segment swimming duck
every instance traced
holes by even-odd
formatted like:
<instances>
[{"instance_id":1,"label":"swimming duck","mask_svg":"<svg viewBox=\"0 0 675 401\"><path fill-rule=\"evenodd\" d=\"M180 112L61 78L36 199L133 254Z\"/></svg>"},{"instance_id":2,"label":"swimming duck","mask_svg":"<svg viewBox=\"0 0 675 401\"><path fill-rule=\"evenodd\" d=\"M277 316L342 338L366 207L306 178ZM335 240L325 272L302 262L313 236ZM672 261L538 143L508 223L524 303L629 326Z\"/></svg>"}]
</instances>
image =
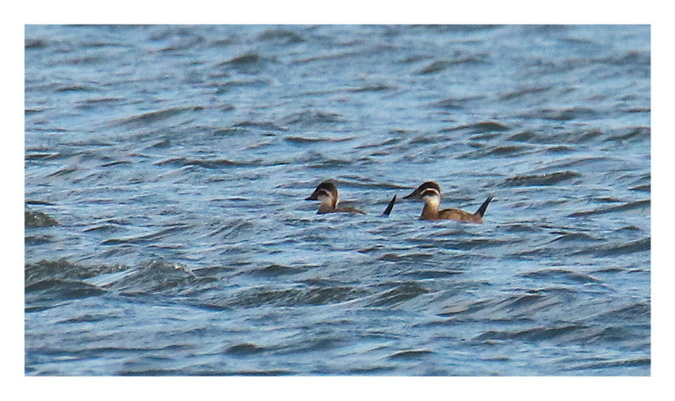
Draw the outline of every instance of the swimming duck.
<instances>
[{"instance_id":1,"label":"swimming duck","mask_svg":"<svg viewBox=\"0 0 675 401\"><path fill-rule=\"evenodd\" d=\"M339 197L337 188L331 181L325 181L318 185L312 194L304 200L320 200L320 205L317 214L334 213L340 212L351 213L366 214L366 213L358 209L350 207L338 207ZM383 214L384 216L388 216L393 208L396 200L396 194L389 203Z\"/></svg>"},{"instance_id":2,"label":"swimming duck","mask_svg":"<svg viewBox=\"0 0 675 401\"><path fill-rule=\"evenodd\" d=\"M420 219L430 220L447 219L461 222L482 223L482 218L487 208L493 197L491 194L478 209L474 214L458 209L449 209L439 210L441 197L441 192L440 187L436 182L428 181L419 186L415 191L403 198L406 199L422 199L425 203Z\"/></svg>"}]
</instances>

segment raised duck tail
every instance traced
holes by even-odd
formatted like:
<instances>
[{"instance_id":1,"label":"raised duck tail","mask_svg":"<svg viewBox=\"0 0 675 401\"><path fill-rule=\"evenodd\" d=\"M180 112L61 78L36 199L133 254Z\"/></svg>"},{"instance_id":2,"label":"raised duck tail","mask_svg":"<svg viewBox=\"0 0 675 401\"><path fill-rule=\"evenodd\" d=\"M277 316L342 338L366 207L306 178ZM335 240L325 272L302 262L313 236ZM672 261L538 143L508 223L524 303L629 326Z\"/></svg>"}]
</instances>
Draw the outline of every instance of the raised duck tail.
<instances>
[{"instance_id":1,"label":"raised duck tail","mask_svg":"<svg viewBox=\"0 0 675 401\"><path fill-rule=\"evenodd\" d=\"M492 200L493 199L493 195L490 195L483 203L474 214L480 216L481 218L484 214L489 204Z\"/></svg>"},{"instance_id":2,"label":"raised duck tail","mask_svg":"<svg viewBox=\"0 0 675 401\"><path fill-rule=\"evenodd\" d=\"M396 201L397 196L395 194L394 196L389 203L382 215L382 216L387 217L389 216L393 208Z\"/></svg>"}]
</instances>

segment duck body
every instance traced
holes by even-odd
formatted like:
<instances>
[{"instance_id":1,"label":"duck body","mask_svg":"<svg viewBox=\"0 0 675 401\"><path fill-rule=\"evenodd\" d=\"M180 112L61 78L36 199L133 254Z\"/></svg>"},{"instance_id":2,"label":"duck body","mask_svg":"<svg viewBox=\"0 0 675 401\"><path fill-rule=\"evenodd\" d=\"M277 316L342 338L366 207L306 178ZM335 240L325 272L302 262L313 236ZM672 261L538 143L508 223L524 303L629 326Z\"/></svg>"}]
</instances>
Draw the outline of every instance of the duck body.
<instances>
[{"instance_id":1,"label":"duck body","mask_svg":"<svg viewBox=\"0 0 675 401\"><path fill-rule=\"evenodd\" d=\"M325 181L318 185L312 194L304 200L320 200L320 205L317 214L336 213L346 213L367 214L359 209L348 207L338 207L339 198L338 189L332 182Z\"/></svg>"},{"instance_id":2,"label":"duck body","mask_svg":"<svg viewBox=\"0 0 675 401\"><path fill-rule=\"evenodd\" d=\"M367 214L363 211L355 208L338 206L339 196L337 187L330 181L325 181L318 185L312 194L304 200L316 200L320 201L320 205L317 214L336 213ZM390 201L382 215L384 217L388 217L392 210L396 201L396 194Z\"/></svg>"},{"instance_id":3,"label":"duck body","mask_svg":"<svg viewBox=\"0 0 675 401\"><path fill-rule=\"evenodd\" d=\"M452 208L441 210L427 210L426 205L419 219L430 220L452 220L460 222L473 223L482 223L482 217L459 209L452 209Z\"/></svg>"},{"instance_id":4,"label":"duck body","mask_svg":"<svg viewBox=\"0 0 675 401\"><path fill-rule=\"evenodd\" d=\"M494 197L490 195L474 214L458 209L448 209L440 210L441 191L439 185L432 181L428 181L419 186L417 189L403 199L419 199L423 200L425 204L419 219L430 220L450 220L467 223L482 223L484 214L489 204Z\"/></svg>"}]
</instances>

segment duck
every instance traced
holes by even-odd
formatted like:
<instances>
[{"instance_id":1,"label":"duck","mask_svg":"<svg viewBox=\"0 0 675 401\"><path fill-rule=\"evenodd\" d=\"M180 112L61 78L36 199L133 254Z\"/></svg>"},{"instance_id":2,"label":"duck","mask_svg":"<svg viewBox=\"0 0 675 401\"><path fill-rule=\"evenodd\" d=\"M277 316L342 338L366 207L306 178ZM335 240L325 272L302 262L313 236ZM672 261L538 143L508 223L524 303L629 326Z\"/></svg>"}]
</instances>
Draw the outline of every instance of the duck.
<instances>
[{"instance_id":1,"label":"duck","mask_svg":"<svg viewBox=\"0 0 675 401\"><path fill-rule=\"evenodd\" d=\"M493 194L489 196L478 209L475 213L471 213L457 209L448 209L440 210L441 190L439 185L433 181L427 181L421 185L410 194L404 197L404 199L419 199L423 200L425 204L419 219L428 220L452 220L465 223L482 223L485 212L493 198Z\"/></svg>"},{"instance_id":2,"label":"duck","mask_svg":"<svg viewBox=\"0 0 675 401\"><path fill-rule=\"evenodd\" d=\"M338 206L339 198L338 190L335 184L328 180L319 184L311 195L304 200L320 200L320 205L317 214L336 213L367 214L363 211L355 208ZM385 216L389 216L396 201L396 196L395 194L382 215Z\"/></svg>"}]
</instances>

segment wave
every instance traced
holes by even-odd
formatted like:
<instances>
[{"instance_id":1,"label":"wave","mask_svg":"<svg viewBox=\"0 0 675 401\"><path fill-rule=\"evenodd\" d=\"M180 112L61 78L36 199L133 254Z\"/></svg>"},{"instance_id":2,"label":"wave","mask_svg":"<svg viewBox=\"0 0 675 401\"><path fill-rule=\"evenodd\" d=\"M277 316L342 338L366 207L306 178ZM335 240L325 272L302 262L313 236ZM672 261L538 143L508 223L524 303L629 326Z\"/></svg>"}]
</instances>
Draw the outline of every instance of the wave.
<instances>
[{"instance_id":1,"label":"wave","mask_svg":"<svg viewBox=\"0 0 675 401\"><path fill-rule=\"evenodd\" d=\"M231 69L244 74L259 74L267 65L276 61L274 58L264 57L257 53L247 53L222 62L216 65L216 68L221 68Z\"/></svg>"},{"instance_id":2,"label":"wave","mask_svg":"<svg viewBox=\"0 0 675 401\"><path fill-rule=\"evenodd\" d=\"M580 251L579 254L585 254L590 253L602 256L615 256L643 252L649 252L651 249L651 237L641 239L624 243L617 245L616 244L589 251Z\"/></svg>"},{"instance_id":3,"label":"wave","mask_svg":"<svg viewBox=\"0 0 675 401\"><path fill-rule=\"evenodd\" d=\"M274 277L297 274L306 271L306 269L297 267L287 266L275 264L271 264L264 267L256 268L248 273L255 276Z\"/></svg>"},{"instance_id":4,"label":"wave","mask_svg":"<svg viewBox=\"0 0 675 401\"><path fill-rule=\"evenodd\" d=\"M247 167L260 165L263 161L260 159L255 159L247 161L238 161L227 159L196 159L184 157L175 157L158 161L152 164L159 166L170 165L183 167L190 166L196 166L211 169L217 169L231 167Z\"/></svg>"},{"instance_id":5,"label":"wave","mask_svg":"<svg viewBox=\"0 0 675 401\"><path fill-rule=\"evenodd\" d=\"M470 55L472 56L459 57L454 59L446 60L437 60L419 70L418 74L422 75L433 74L438 73L452 67L460 65L464 65L469 64L469 65L480 64L485 63L485 56Z\"/></svg>"},{"instance_id":6,"label":"wave","mask_svg":"<svg viewBox=\"0 0 675 401\"><path fill-rule=\"evenodd\" d=\"M430 291L413 281L409 282L405 282L394 285L395 287L378 295L375 300L370 303L370 306L379 307L392 307L403 303L417 297Z\"/></svg>"},{"instance_id":7,"label":"wave","mask_svg":"<svg viewBox=\"0 0 675 401\"><path fill-rule=\"evenodd\" d=\"M46 298L59 300L77 298L83 298L102 294L107 292L97 286L78 281L55 279L46 279L26 286L25 289L28 298L28 303L36 302L36 298L43 302ZM39 292L39 297L35 295Z\"/></svg>"},{"instance_id":8,"label":"wave","mask_svg":"<svg viewBox=\"0 0 675 401\"><path fill-rule=\"evenodd\" d=\"M241 343L229 346L223 351L224 353L236 356L248 356L264 352L268 350L266 347L262 347L252 343Z\"/></svg>"},{"instance_id":9,"label":"wave","mask_svg":"<svg viewBox=\"0 0 675 401\"><path fill-rule=\"evenodd\" d=\"M462 125L455 127L443 129L438 132L449 132L461 130L465 130L470 131L476 133L483 133L507 131L511 128L504 124L498 122L492 121L483 121L477 123Z\"/></svg>"},{"instance_id":10,"label":"wave","mask_svg":"<svg viewBox=\"0 0 675 401\"><path fill-rule=\"evenodd\" d=\"M528 130L517 133L507 138L507 140L515 142L525 142L535 144L546 144L571 147L571 149L574 149L573 145L578 144L587 144L587 143L617 140L623 136L628 135L623 133L615 134L595 129L590 130L570 131L556 133L546 132L536 132ZM639 134L631 134L630 137L639 137Z\"/></svg>"},{"instance_id":11,"label":"wave","mask_svg":"<svg viewBox=\"0 0 675 401\"><path fill-rule=\"evenodd\" d=\"M72 263L64 259L52 261L45 260L35 263L25 265L25 282L27 287L35 283L46 280L64 280L69 281L78 280L82 280L100 275L120 271L126 268L116 265L83 265L76 263Z\"/></svg>"},{"instance_id":12,"label":"wave","mask_svg":"<svg viewBox=\"0 0 675 401\"><path fill-rule=\"evenodd\" d=\"M522 274L519 276L534 279L543 279L547 281L564 282L572 284L579 284L600 283L600 280L590 275L578 272L562 269L553 269L540 270Z\"/></svg>"},{"instance_id":13,"label":"wave","mask_svg":"<svg viewBox=\"0 0 675 401\"><path fill-rule=\"evenodd\" d=\"M299 288L288 288L276 289L264 287L259 287L247 288L237 292L226 298L216 297L209 300L199 302L197 306L212 309L253 308L270 305L281 306L295 306L322 305L340 303L356 299L367 293L363 291L352 287L344 286L324 287Z\"/></svg>"},{"instance_id":14,"label":"wave","mask_svg":"<svg viewBox=\"0 0 675 401\"><path fill-rule=\"evenodd\" d=\"M561 326L545 327L538 327L522 330L509 331L501 330L489 330L477 336L473 340L481 343L486 342L488 343L497 341L498 342L506 340L522 340L532 342L538 342L559 339L587 328L588 326L580 324L570 324Z\"/></svg>"},{"instance_id":15,"label":"wave","mask_svg":"<svg viewBox=\"0 0 675 401\"><path fill-rule=\"evenodd\" d=\"M284 125L295 125L310 126L328 124L344 123L346 120L339 113L327 111L315 110L308 110L291 114L282 119Z\"/></svg>"},{"instance_id":16,"label":"wave","mask_svg":"<svg viewBox=\"0 0 675 401\"><path fill-rule=\"evenodd\" d=\"M574 371L584 371L589 370L594 372L603 371L609 369L627 368L628 367L642 368L651 366L651 358L638 358L634 359L619 359L611 360L580 364L570 369ZM621 369L621 371L625 371L625 369Z\"/></svg>"},{"instance_id":17,"label":"wave","mask_svg":"<svg viewBox=\"0 0 675 401\"><path fill-rule=\"evenodd\" d=\"M142 294L161 294L168 295L172 294L197 293L202 289L209 289L218 279L211 275L212 270L198 275L185 265L158 260L152 261L137 267L118 265L83 265L62 260L55 261L43 261L25 266L25 284L27 293L37 292L38 296L27 298L27 307L33 307L34 302L44 307L47 299L54 305L63 300L79 296L87 297L100 295L110 292L127 295Z\"/></svg>"},{"instance_id":18,"label":"wave","mask_svg":"<svg viewBox=\"0 0 675 401\"><path fill-rule=\"evenodd\" d=\"M288 131L288 129L269 121L256 121L244 120L246 121L241 121L233 125L233 128L248 128L259 129L269 131ZM220 131L227 132L222 130Z\"/></svg>"},{"instance_id":19,"label":"wave","mask_svg":"<svg viewBox=\"0 0 675 401\"><path fill-rule=\"evenodd\" d=\"M646 302L638 302L633 304L625 305L619 307L602 313L596 316L595 319L602 321L616 322L625 321L634 321L636 320L645 322L649 322L651 318L651 305Z\"/></svg>"},{"instance_id":20,"label":"wave","mask_svg":"<svg viewBox=\"0 0 675 401\"><path fill-rule=\"evenodd\" d=\"M640 201L629 202L618 206L602 207L594 210L588 211L576 212L569 215L569 217L584 217L588 216L601 215L611 213L618 213L630 211L633 211L637 209L649 209L651 205L651 200L638 200Z\"/></svg>"},{"instance_id":21,"label":"wave","mask_svg":"<svg viewBox=\"0 0 675 401\"><path fill-rule=\"evenodd\" d=\"M581 107L571 107L573 108L551 109L541 109L527 116L529 118L538 118L546 120L565 122L565 121L584 120L595 120L603 117L604 113L601 111L596 109Z\"/></svg>"},{"instance_id":22,"label":"wave","mask_svg":"<svg viewBox=\"0 0 675 401\"><path fill-rule=\"evenodd\" d=\"M203 107L199 106L195 106L191 107L179 107L144 113L116 120L110 123L111 126L121 126L125 125L140 126L146 126L170 119L179 115L196 111L203 110Z\"/></svg>"},{"instance_id":23,"label":"wave","mask_svg":"<svg viewBox=\"0 0 675 401\"><path fill-rule=\"evenodd\" d=\"M102 245L111 245L134 244L140 244L153 243L194 227L194 225L186 223L179 223L166 228L162 228L151 233L135 236L123 238L110 238L101 242Z\"/></svg>"},{"instance_id":24,"label":"wave","mask_svg":"<svg viewBox=\"0 0 675 401\"><path fill-rule=\"evenodd\" d=\"M394 353L388 356L388 359L399 360L403 359L404 360L418 360L423 358L434 353L430 350L426 349L416 349L412 350L399 351Z\"/></svg>"},{"instance_id":25,"label":"wave","mask_svg":"<svg viewBox=\"0 0 675 401\"><path fill-rule=\"evenodd\" d=\"M508 178L504 184L504 185L517 187L526 186L552 186L567 181L571 181L582 176L580 173L572 171L563 171L561 172L557 172L538 175L520 175Z\"/></svg>"},{"instance_id":26,"label":"wave","mask_svg":"<svg viewBox=\"0 0 675 401\"><path fill-rule=\"evenodd\" d=\"M26 228L31 228L46 227L57 226L60 224L56 219L44 212L27 209L26 208L24 216L24 223Z\"/></svg>"},{"instance_id":27,"label":"wave","mask_svg":"<svg viewBox=\"0 0 675 401\"><path fill-rule=\"evenodd\" d=\"M298 136L287 136L289 137L284 137L284 141L291 143L296 143L300 144L305 143L315 143L319 142L336 143L350 141L355 139L355 137L337 138L325 138Z\"/></svg>"},{"instance_id":28,"label":"wave","mask_svg":"<svg viewBox=\"0 0 675 401\"><path fill-rule=\"evenodd\" d=\"M528 87L504 93L499 96L502 101L508 101L522 98L527 97L534 95L538 97L543 94L550 91L554 87L546 86L539 87Z\"/></svg>"},{"instance_id":29,"label":"wave","mask_svg":"<svg viewBox=\"0 0 675 401\"><path fill-rule=\"evenodd\" d=\"M264 41L273 41L278 43L289 44L295 44L305 42L305 38L301 35L295 31L289 29L279 28L273 28L264 31L256 36L257 40Z\"/></svg>"},{"instance_id":30,"label":"wave","mask_svg":"<svg viewBox=\"0 0 675 401\"><path fill-rule=\"evenodd\" d=\"M368 85L364 86L347 89L346 92L356 93L371 92L376 92L391 91L396 89L397 88L387 85Z\"/></svg>"}]
</instances>

